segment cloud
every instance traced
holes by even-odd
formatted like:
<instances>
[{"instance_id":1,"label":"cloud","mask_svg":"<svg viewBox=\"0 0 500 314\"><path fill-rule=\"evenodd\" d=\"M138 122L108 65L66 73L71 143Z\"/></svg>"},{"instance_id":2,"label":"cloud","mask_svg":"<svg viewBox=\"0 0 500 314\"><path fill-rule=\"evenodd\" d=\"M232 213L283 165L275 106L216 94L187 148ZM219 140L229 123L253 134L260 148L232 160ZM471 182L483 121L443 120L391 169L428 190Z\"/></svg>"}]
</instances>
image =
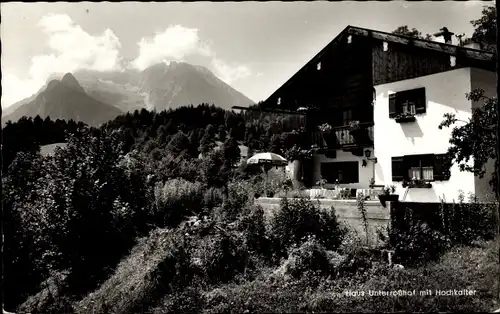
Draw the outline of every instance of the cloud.
<instances>
[{"instance_id":1,"label":"cloud","mask_svg":"<svg viewBox=\"0 0 500 314\"><path fill-rule=\"evenodd\" d=\"M41 86L46 83L51 74L72 72L79 69L88 69L100 71L120 69L119 49L122 47L120 41L111 29L107 29L99 36L93 36L85 31L66 14L52 14L42 17L37 25L48 37L48 45L51 50L50 54L34 56L31 60L28 78L21 78L7 74L2 79L3 87L12 86L16 88L3 88L2 105L8 105L36 93Z\"/></svg>"},{"instance_id":2,"label":"cloud","mask_svg":"<svg viewBox=\"0 0 500 314\"><path fill-rule=\"evenodd\" d=\"M246 78L252 74L251 69L244 65L231 66L219 59L214 58L211 63L212 68L215 73L220 79L229 84L236 80Z\"/></svg>"},{"instance_id":3,"label":"cloud","mask_svg":"<svg viewBox=\"0 0 500 314\"><path fill-rule=\"evenodd\" d=\"M233 64L231 65L217 57L216 53L208 43L200 38L198 29L184 27L180 25L174 25L166 28L163 32L157 33L151 38L143 38L138 42L139 50L139 55L131 64L135 69L142 70L152 65L162 62L168 63L172 61L185 61L186 57L197 56L207 57L211 59L209 67L219 78L229 84L233 81L247 77L252 73L249 67L239 64Z\"/></svg>"},{"instance_id":4,"label":"cloud","mask_svg":"<svg viewBox=\"0 0 500 314\"><path fill-rule=\"evenodd\" d=\"M143 38L138 42L139 50L139 56L131 63L135 68L142 70L150 66L163 61L167 62L172 61L184 61L185 56L195 55L212 56L213 54L209 47L199 39L198 29L186 28L179 25L175 25L167 28L164 32L158 33L152 38Z\"/></svg>"}]
</instances>

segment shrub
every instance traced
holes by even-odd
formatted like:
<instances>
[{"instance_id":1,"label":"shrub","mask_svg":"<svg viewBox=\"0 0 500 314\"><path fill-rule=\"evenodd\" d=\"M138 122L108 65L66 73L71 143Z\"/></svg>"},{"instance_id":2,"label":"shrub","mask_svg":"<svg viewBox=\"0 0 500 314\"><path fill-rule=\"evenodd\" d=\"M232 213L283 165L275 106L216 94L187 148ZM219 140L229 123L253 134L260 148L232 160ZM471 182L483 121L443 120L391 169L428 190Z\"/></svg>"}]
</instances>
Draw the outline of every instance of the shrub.
<instances>
[{"instance_id":1,"label":"shrub","mask_svg":"<svg viewBox=\"0 0 500 314\"><path fill-rule=\"evenodd\" d=\"M235 220L239 215L247 213L250 207L253 203L253 188L252 184L242 181L244 182L230 182L228 185L228 197L224 201L221 208L220 208L218 220L227 222Z\"/></svg>"},{"instance_id":2,"label":"shrub","mask_svg":"<svg viewBox=\"0 0 500 314\"><path fill-rule=\"evenodd\" d=\"M451 242L449 238L444 235L440 232L432 229L425 223L417 222L411 225L409 229L403 230L395 228L390 231L390 242L395 250L395 260L405 264L414 265L418 265L429 261L436 260L451 246Z\"/></svg>"},{"instance_id":3,"label":"shrub","mask_svg":"<svg viewBox=\"0 0 500 314\"><path fill-rule=\"evenodd\" d=\"M300 278L304 275L309 275L309 280L314 275L324 276L329 274L331 270L331 266L329 262L329 258L325 249L314 237L310 237L307 241L303 243L300 247L292 249L289 255L286 266L286 272L296 278Z\"/></svg>"},{"instance_id":4,"label":"shrub","mask_svg":"<svg viewBox=\"0 0 500 314\"><path fill-rule=\"evenodd\" d=\"M293 245L300 245L306 240L308 236L315 236L318 241L328 250L334 250L339 247L346 230L339 224L333 207L329 210L319 210L319 202L316 207L311 200L303 198L293 199L289 199L283 198L280 205L280 209L274 216L271 223L271 232L273 237L277 243L281 254L286 254L285 251Z\"/></svg>"},{"instance_id":5,"label":"shrub","mask_svg":"<svg viewBox=\"0 0 500 314\"><path fill-rule=\"evenodd\" d=\"M198 243L195 258L199 258L199 266L205 277L206 282L212 284L227 282L232 279L235 275L244 271L247 265L248 259L248 253L243 244L243 240L238 237L233 233L229 233L225 228L219 227L215 235L207 236Z\"/></svg>"},{"instance_id":6,"label":"shrub","mask_svg":"<svg viewBox=\"0 0 500 314\"><path fill-rule=\"evenodd\" d=\"M460 193L458 203L448 204L441 204L440 209L446 214L442 221L445 232L449 234L453 243L459 244L468 245L480 239L491 239L495 236L496 224L495 211L498 210L497 204L493 203L481 203L472 195L469 203L465 203L463 193Z\"/></svg>"},{"instance_id":7,"label":"shrub","mask_svg":"<svg viewBox=\"0 0 500 314\"><path fill-rule=\"evenodd\" d=\"M221 191L222 190L211 187L205 191L204 196L203 203L205 208L212 209L218 206L221 206L223 201L223 196Z\"/></svg>"},{"instance_id":8,"label":"shrub","mask_svg":"<svg viewBox=\"0 0 500 314\"><path fill-rule=\"evenodd\" d=\"M158 227L169 226L175 226L179 224L185 216L195 213L200 212L203 207L204 199L204 192L201 183L194 183L181 179L174 179L167 182L163 185L158 183L155 188L155 212L152 213L153 223L159 224Z\"/></svg>"},{"instance_id":9,"label":"shrub","mask_svg":"<svg viewBox=\"0 0 500 314\"><path fill-rule=\"evenodd\" d=\"M239 222L239 229L243 232L245 239L245 246L248 248L249 252L264 256L267 258L271 257L272 252L271 249L271 243L266 231L266 225L263 208L260 206L253 206L248 214L243 216Z\"/></svg>"}]
</instances>

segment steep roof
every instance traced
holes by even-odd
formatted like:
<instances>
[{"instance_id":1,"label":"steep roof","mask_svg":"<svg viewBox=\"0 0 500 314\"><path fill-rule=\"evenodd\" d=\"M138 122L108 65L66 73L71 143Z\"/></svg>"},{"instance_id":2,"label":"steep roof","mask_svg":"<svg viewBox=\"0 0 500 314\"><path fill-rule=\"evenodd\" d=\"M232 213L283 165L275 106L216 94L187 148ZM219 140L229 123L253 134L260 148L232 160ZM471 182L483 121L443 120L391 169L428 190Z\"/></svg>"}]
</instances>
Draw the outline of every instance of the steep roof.
<instances>
[{"instance_id":1,"label":"steep roof","mask_svg":"<svg viewBox=\"0 0 500 314\"><path fill-rule=\"evenodd\" d=\"M362 36L385 42L394 43L441 52L455 57L459 54L467 59L491 63L491 68L495 69L496 58L495 54L486 51L443 43L427 40L414 38L406 36L352 26L348 26L340 33L326 46L280 87L264 101L266 103L275 97L286 87L296 80L298 76L311 67L315 67L324 55L330 52L335 43L337 43L350 35Z\"/></svg>"}]
</instances>

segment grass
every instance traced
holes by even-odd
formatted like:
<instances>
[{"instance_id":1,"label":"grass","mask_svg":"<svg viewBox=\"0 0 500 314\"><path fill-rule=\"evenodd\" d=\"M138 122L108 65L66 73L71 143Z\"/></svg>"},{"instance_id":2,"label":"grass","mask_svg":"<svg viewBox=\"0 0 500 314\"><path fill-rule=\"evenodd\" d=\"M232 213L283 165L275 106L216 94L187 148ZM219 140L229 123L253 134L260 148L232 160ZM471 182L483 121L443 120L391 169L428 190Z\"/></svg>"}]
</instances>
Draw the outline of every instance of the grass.
<instances>
[{"instance_id":1,"label":"grass","mask_svg":"<svg viewBox=\"0 0 500 314\"><path fill-rule=\"evenodd\" d=\"M239 285L225 285L206 294L205 313L226 312L378 312L416 311L421 312L490 311L498 307L494 300L494 293L496 277L491 275L497 273L498 264L497 257L497 246L493 240L478 247L462 247L456 248L444 255L441 261L419 268L398 270L378 263L367 272L335 279L320 280L317 286L308 286L308 282L294 281L288 280L284 277L263 276L253 281ZM419 292L429 289L434 290L467 289L476 290L475 296L438 296L434 295L420 296ZM367 296L369 290L388 291L400 290L417 290L417 296L405 296L399 297L381 296ZM366 296L345 296L347 290L359 292L364 291ZM306 281L314 281L310 276Z\"/></svg>"},{"instance_id":2,"label":"grass","mask_svg":"<svg viewBox=\"0 0 500 314\"><path fill-rule=\"evenodd\" d=\"M260 273L254 280L241 283L232 282L225 284L198 288L194 285L187 289L164 294L162 301L153 306L145 301L147 295L153 295L158 288L151 275L169 252L169 243L173 238L166 230L157 230L151 234L150 239L143 239L117 268L116 273L95 292L91 294L78 304L81 313L105 313L109 311L115 313L129 313L149 304L151 310L141 309L149 313L163 313L197 309L205 313L257 312L380 312L417 311L421 312L490 311L499 306L494 302L495 276L498 266L496 241L483 242L473 247L456 247L442 257L440 261L418 268L396 269L381 263L374 263L371 268L363 272L335 278L308 276L302 279L294 279L283 271L283 265L261 268ZM434 290L468 289L477 291L474 296L442 296L430 295L420 296L419 292L427 289ZM385 296L367 296L369 290L376 291L415 290L418 295L397 297ZM344 293L348 290L360 293L364 290L365 296L348 296Z\"/></svg>"},{"instance_id":3,"label":"grass","mask_svg":"<svg viewBox=\"0 0 500 314\"><path fill-rule=\"evenodd\" d=\"M166 229L157 229L152 232L148 238L143 238L139 242L132 250L129 256L122 261L118 266L114 274L98 289L79 302L75 307L76 313L130 313L135 311L142 307L145 303L149 303L147 299L154 294L160 284L156 282L154 274L162 262L170 253L173 243L176 239L172 232Z\"/></svg>"}]
</instances>

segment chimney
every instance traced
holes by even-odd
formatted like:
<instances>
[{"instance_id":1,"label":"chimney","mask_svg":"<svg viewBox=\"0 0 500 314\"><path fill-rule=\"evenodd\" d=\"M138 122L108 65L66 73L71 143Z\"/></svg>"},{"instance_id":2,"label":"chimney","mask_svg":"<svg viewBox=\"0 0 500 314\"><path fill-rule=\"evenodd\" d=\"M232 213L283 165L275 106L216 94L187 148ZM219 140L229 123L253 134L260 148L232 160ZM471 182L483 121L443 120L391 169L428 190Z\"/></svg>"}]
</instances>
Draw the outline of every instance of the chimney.
<instances>
[{"instance_id":1,"label":"chimney","mask_svg":"<svg viewBox=\"0 0 500 314\"><path fill-rule=\"evenodd\" d=\"M439 30L441 31L433 35L436 37L441 37L442 37L444 41L445 44L452 44L452 36L455 34L451 32L445 27L444 27ZM437 38L439 42L444 42L441 40L439 40L441 38Z\"/></svg>"}]
</instances>

